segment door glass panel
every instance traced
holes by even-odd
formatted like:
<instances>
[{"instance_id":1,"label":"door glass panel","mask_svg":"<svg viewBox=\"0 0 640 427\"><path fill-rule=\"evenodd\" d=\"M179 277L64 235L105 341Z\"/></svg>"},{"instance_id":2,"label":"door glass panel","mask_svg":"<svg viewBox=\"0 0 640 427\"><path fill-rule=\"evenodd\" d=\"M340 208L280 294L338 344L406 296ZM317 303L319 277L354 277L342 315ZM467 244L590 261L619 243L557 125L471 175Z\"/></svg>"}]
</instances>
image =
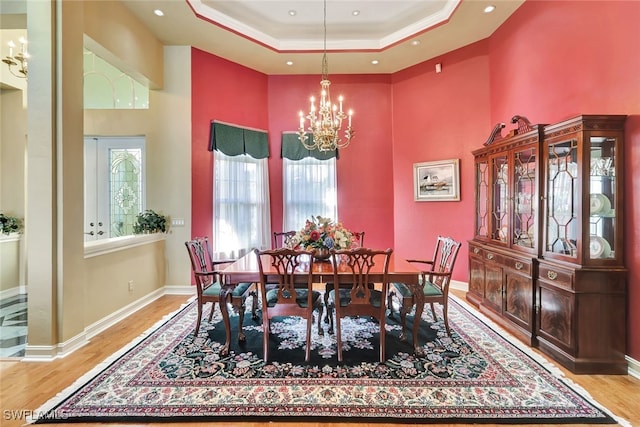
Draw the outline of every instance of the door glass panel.
<instances>
[{"instance_id":1,"label":"door glass panel","mask_svg":"<svg viewBox=\"0 0 640 427\"><path fill-rule=\"evenodd\" d=\"M489 180L488 173L489 169L487 161L476 163L476 179L478 190L476 204L477 211L476 224L476 236L489 237Z\"/></svg>"},{"instance_id":2,"label":"door glass panel","mask_svg":"<svg viewBox=\"0 0 640 427\"><path fill-rule=\"evenodd\" d=\"M589 257L593 259L615 258L615 230L616 224L615 201L616 187L615 165L616 157L615 148L616 142L615 138L599 137L591 137L590 152L590 188Z\"/></svg>"},{"instance_id":3,"label":"door glass panel","mask_svg":"<svg viewBox=\"0 0 640 427\"><path fill-rule=\"evenodd\" d=\"M514 181L515 185L514 190L514 227L513 244L532 249L535 245L535 222L536 208L537 204L535 200L536 148L530 148L515 153L514 158Z\"/></svg>"},{"instance_id":4,"label":"door glass panel","mask_svg":"<svg viewBox=\"0 0 640 427\"><path fill-rule=\"evenodd\" d=\"M142 151L139 147L132 149L109 149L110 165L110 214L109 221L110 237L124 236L133 234L138 213L142 212Z\"/></svg>"},{"instance_id":5,"label":"door glass panel","mask_svg":"<svg viewBox=\"0 0 640 427\"><path fill-rule=\"evenodd\" d=\"M492 184L493 198L492 210L493 214L493 219L492 238L506 243L508 238L508 184L508 167L507 156L497 157L492 158L492 164L494 180Z\"/></svg>"},{"instance_id":6,"label":"door glass panel","mask_svg":"<svg viewBox=\"0 0 640 427\"><path fill-rule=\"evenodd\" d=\"M576 245L579 231L578 226L577 209L578 191L577 140L572 140L551 145L548 148L548 169L547 186L548 202L547 206L546 251L577 257Z\"/></svg>"},{"instance_id":7,"label":"door glass panel","mask_svg":"<svg viewBox=\"0 0 640 427\"><path fill-rule=\"evenodd\" d=\"M139 213L144 211L145 205L144 148L145 144L144 137L86 137L84 143L84 193L85 241L96 240L131 235Z\"/></svg>"}]
</instances>

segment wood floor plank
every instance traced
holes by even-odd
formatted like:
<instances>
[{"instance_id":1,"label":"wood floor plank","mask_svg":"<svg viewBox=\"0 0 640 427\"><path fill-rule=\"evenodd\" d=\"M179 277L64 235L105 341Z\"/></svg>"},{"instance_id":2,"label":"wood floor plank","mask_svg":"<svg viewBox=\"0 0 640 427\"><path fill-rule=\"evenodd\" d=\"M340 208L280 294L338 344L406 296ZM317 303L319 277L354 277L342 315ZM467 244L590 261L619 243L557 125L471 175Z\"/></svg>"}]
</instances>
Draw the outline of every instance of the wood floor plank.
<instances>
[{"instance_id":1,"label":"wood floor plank","mask_svg":"<svg viewBox=\"0 0 640 427\"><path fill-rule=\"evenodd\" d=\"M80 377L127 344L138 337L165 316L177 310L188 299L183 296L163 296L92 339L90 343L66 357L49 362L0 361L0 425L8 427L16 427L24 425L26 416L63 390L71 385ZM633 426L640 426L640 380L627 375L574 375L562 369L570 380L588 392L594 399L617 415L625 419ZM296 425L296 427L314 427L318 426L331 427L347 426L352 427L380 427L380 423L352 423L345 419L346 423L296 422L281 423L271 422L224 422L224 426L237 427L271 427L279 425ZM168 426L199 427L213 423L164 423ZM106 424L74 423L74 427L91 426L102 426ZM421 424L388 424L384 426L411 427ZM468 424L439 424L443 426L460 426ZM132 424L126 426L146 426L151 424ZM48 424L48 426L61 426L65 424ZM464 297L462 293L456 292L457 296ZM489 427L498 425L484 424Z\"/></svg>"}]
</instances>

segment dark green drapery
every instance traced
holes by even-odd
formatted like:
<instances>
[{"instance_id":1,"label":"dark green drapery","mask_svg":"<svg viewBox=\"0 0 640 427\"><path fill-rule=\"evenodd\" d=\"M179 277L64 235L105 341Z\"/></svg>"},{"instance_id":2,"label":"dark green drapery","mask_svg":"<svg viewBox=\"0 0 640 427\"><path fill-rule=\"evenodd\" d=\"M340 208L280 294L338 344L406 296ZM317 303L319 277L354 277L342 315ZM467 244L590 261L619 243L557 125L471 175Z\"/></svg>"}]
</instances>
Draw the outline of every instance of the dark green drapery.
<instances>
[{"instance_id":1,"label":"dark green drapery","mask_svg":"<svg viewBox=\"0 0 640 427\"><path fill-rule=\"evenodd\" d=\"M211 121L209 151L217 150L229 156L235 156L243 154L247 154L256 159L260 159L269 157L269 152L268 135L266 131L262 131L240 127L215 121Z\"/></svg>"},{"instance_id":2,"label":"dark green drapery","mask_svg":"<svg viewBox=\"0 0 640 427\"><path fill-rule=\"evenodd\" d=\"M293 132L282 132L281 151L281 157L293 160L301 160L307 157L313 157L319 160L327 160L334 157L338 157L338 150L329 151L309 150L305 148L298 138L298 134ZM311 142L313 137L309 134L309 142Z\"/></svg>"}]
</instances>

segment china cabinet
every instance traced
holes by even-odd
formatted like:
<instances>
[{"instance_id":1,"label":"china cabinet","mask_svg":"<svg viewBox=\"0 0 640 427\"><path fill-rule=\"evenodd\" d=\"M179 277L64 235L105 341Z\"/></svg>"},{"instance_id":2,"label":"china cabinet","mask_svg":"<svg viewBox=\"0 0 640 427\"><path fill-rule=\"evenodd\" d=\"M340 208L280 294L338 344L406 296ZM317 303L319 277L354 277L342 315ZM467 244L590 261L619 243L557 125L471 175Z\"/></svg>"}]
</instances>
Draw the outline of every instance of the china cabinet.
<instances>
[{"instance_id":1,"label":"china cabinet","mask_svg":"<svg viewBox=\"0 0 640 427\"><path fill-rule=\"evenodd\" d=\"M529 345L537 347L575 373L626 373L626 270L623 263L622 197L623 193L622 157L625 116L590 116L577 117L552 125L532 125L525 117L515 116L511 121L518 126L503 137L504 124L497 124L483 148L474 151L476 191L475 234L469 245L469 291L466 298L484 313Z\"/></svg>"},{"instance_id":2,"label":"china cabinet","mask_svg":"<svg viewBox=\"0 0 640 427\"><path fill-rule=\"evenodd\" d=\"M536 334L539 347L573 371L580 373L626 373L626 271L623 254L623 148L625 116L582 115L544 128L543 140L544 188L543 207L544 213L543 242L536 283Z\"/></svg>"},{"instance_id":3,"label":"china cabinet","mask_svg":"<svg viewBox=\"0 0 640 427\"><path fill-rule=\"evenodd\" d=\"M540 144L543 126L533 125L524 117L516 116L511 121L519 126L505 137L500 133L505 124L497 125L483 148L474 151L476 183L476 203L475 236L470 245L469 257L470 273L468 299L487 315L500 323L521 339L531 345L535 344L534 327L534 295L533 276L538 249L540 213L539 206L539 186Z\"/></svg>"}]
</instances>

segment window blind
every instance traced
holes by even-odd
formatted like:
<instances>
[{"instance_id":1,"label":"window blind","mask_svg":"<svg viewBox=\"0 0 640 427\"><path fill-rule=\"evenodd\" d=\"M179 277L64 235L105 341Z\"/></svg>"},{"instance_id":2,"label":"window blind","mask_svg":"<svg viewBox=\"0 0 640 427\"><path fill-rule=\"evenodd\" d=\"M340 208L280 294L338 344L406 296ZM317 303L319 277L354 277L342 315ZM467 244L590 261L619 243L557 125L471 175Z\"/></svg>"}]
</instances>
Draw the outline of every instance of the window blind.
<instances>
[{"instance_id":1,"label":"window blind","mask_svg":"<svg viewBox=\"0 0 640 427\"><path fill-rule=\"evenodd\" d=\"M237 156L242 154L246 154L256 159L261 159L269 157L268 132L234 125L217 121L212 121L210 127L210 132L209 151L219 151L229 156Z\"/></svg>"},{"instance_id":2,"label":"window blind","mask_svg":"<svg viewBox=\"0 0 640 427\"><path fill-rule=\"evenodd\" d=\"M281 158L285 158L291 160L301 160L308 157L312 157L318 160L327 160L333 158L338 158L338 150L329 151L309 150L302 144L298 138L298 134L294 132L282 132L281 149ZM308 135L312 142L312 135Z\"/></svg>"}]
</instances>

